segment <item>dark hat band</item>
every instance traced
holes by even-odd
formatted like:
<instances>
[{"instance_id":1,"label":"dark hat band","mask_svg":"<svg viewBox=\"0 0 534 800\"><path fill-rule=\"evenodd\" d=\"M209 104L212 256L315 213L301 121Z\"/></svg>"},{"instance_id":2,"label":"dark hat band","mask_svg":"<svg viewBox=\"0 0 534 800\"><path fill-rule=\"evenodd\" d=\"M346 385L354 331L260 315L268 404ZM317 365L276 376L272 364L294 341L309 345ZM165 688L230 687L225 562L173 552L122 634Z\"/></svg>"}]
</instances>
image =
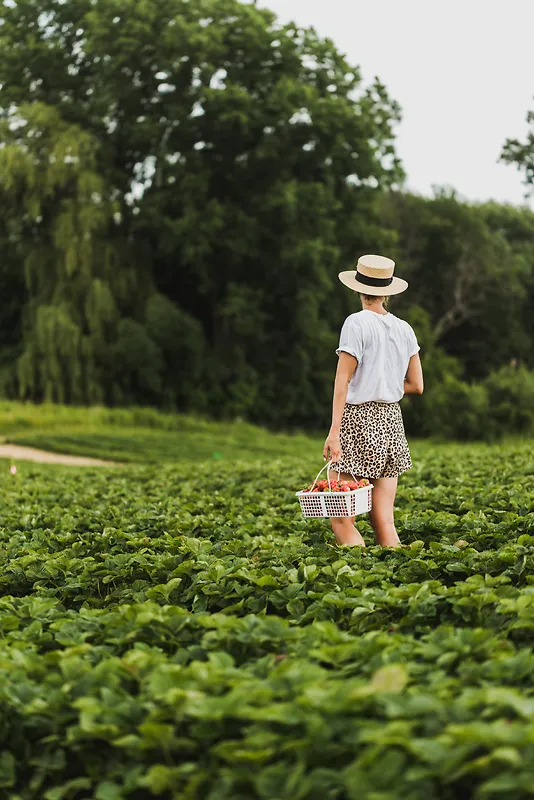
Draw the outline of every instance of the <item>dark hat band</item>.
<instances>
[{"instance_id":1,"label":"dark hat band","mask_svg":"<svg viewBox=\"0 0 534 800\"><path fill-rule=\"evenodd\" d=\"M357 281L366 285L378 287L387 286L392 283L393 277L385 278L378 278L370 277L361 273L358 270L355 277Z\"/></svg>"}]
</instances>

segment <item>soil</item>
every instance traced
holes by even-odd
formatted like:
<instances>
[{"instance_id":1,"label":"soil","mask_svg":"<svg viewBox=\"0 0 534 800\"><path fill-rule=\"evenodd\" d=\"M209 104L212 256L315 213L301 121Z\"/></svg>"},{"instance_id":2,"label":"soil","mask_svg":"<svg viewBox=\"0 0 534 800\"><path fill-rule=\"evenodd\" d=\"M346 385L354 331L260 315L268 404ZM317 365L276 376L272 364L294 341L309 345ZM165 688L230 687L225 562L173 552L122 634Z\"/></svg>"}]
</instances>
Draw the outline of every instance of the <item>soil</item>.
<instances>
[{"instance_id":1,"label":"soil","mask_svg":"<svg viewBox=\"0 0 534 800\"><path fill-rule=\"evenodd\" d=\"M5 444L0 444L0 459L7 459L74 466L124 466L121 463L94 458L56 453L45 451L35 448L12 444Z\"/></svg>"}]
</instances>

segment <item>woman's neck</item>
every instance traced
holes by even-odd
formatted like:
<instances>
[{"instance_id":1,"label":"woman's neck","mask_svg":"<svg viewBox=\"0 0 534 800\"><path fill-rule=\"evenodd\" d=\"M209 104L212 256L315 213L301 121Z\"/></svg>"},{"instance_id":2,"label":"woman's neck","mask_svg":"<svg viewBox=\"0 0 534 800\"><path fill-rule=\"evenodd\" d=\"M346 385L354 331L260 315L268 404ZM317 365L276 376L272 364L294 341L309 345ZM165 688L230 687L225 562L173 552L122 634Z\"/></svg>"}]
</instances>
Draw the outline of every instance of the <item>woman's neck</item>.
<instances>
[{"instance_id":1,"label":"woman's neck","mask_svg":"<svg viewBox=\"0 0 534 800\"><path fill-rule=\"evenodd\" d=\"M382 301L378 302L370 303L364 301L362 304L363 310L369 310L379 314L384 315L388 313L386 309L383 306Z\"/></svg>"}]
</instances>

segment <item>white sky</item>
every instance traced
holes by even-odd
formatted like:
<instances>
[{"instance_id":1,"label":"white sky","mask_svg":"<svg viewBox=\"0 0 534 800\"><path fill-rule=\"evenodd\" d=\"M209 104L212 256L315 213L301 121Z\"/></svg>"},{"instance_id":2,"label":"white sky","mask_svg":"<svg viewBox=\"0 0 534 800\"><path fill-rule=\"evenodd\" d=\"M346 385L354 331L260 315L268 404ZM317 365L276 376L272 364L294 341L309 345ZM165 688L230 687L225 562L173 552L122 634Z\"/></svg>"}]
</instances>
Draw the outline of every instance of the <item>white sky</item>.
<instances>
[{"instance_id":1,"label":"white sky","mask_svg":"<svg viewBox=\"0 0 534 800\"><path fill-rule=\"evenodd\" d=\"M401 106L403 119L397 128L396 147L407 175L407 189L430 195L433 185L451 185L467 200L492 200L524 204L525 189L516 166L497 163L506 138L526 139L527 128L526 112L534 107L534 0L369 0L258 0L258 5L272 9L284 23L291 20L304 27L314 26L320 36L331 38L350 64L360 66L363 82L367 85L377 75Z\"/></svg>"}]
</instances>

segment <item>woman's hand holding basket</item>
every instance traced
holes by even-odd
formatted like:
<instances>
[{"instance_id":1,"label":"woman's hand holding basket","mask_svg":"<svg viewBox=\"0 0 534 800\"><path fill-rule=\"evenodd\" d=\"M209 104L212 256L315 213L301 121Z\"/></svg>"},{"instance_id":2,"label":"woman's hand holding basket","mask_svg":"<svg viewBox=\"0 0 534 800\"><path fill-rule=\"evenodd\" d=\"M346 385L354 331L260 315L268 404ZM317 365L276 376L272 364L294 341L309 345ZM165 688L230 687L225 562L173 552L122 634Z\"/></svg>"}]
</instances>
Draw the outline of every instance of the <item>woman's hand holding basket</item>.
<instances>
[{"instance_id":1,"label":"woman's hand holding basket","mask_svg":"<svg viewBox=\"0 0 534 800\"><path fill-rule=\"evenodd\" d=\"M340 436L339 432L334 432L330 431L325 441L323 452L324 460L330 460L336 464L341 458L342 452L341 454Z\"/></svg>"}]
</instances>

